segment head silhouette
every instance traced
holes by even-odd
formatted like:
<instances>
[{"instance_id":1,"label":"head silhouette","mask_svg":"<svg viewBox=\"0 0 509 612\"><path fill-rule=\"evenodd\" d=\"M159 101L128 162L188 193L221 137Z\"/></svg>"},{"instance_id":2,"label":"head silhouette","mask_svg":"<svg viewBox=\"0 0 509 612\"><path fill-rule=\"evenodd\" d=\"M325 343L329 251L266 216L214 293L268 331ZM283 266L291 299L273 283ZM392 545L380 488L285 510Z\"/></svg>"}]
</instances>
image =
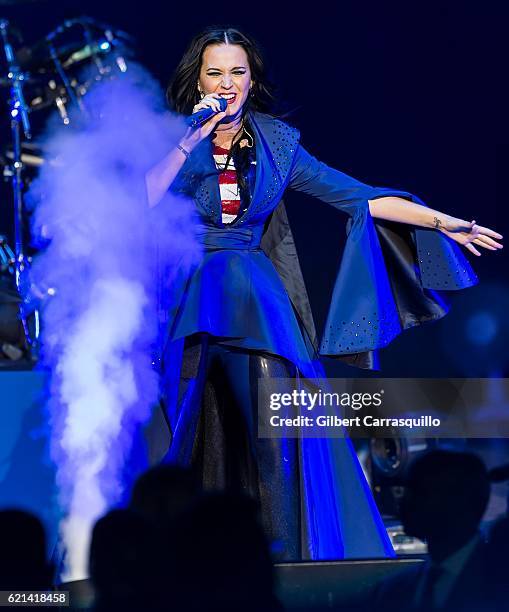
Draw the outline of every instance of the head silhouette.
<instances>
[{"instance_id":1,"label":"head silhouette","mask_svg":"<svg viewBox=\"0 0 509 612\"><path fill-rule=\"evenodd\" d=\"M472 453L443 450L435 450L417 458L411 466L407 477L405 492L401 506L401 518L406 533L427 541L431 556L446 556L462 546L475 534L488 502L490 490L490 483L486 468L481 459Z\"/></svg>"},{"instance_id":2,"label":"head silhouette","mask_svg":"<svg viewBox=\"0 0 509 612\"><path fill-rule=\"evenodd\" d=\"M277 603L273 595L273 584L272 565L268 545L258 515L258 507L253 500L233 493L225 492L206 495L180 519L174 542L174 552L178 562L175 570L180 591L185 602L187 610L220 610L224 612L232 610L277 610Z\"/></svg>"},{"instance_id":3,"label":"head silhouette","mask_svg":"<svg viewBox=\"0 0 509 612\"><path fill-rule=\"evenodd\" d=\"M140 476L134 485L131 498L130 508L137 511L150 520L167 523L185 511L201 492L198 480L193 472L179 467L167 465L160 465L150 469Z\"/></svg>"},{"instance_id":4,"label":"head silhouette","mask_svg":"<svg viewBox=\"0 0 509 612\"><path fill-rule=\"evenodd\" d=\"M160 577L157 572L159 567L159 553L157 533L152 523L134 511L123 509L110 511L95 524L92 535L89 564L91 578L94 588L96 601L95 609L100 610L127 609L151 609L156 605L159 594L157 587Z\"/></svg>"},{"instance_id":5,"label":"head silhouette","mask_svg":"<svg viewBox=\"0 0 509 612\"><path fill-rule=\"evenodd\" d=\"M46 539L43 526L39 519L30 513L20 510L9 509L0 511L0 541L2 545L2 554L0 558L0 590L43 590L51 587L53 569L46 559Z\"/></svg>"}]
</instances>

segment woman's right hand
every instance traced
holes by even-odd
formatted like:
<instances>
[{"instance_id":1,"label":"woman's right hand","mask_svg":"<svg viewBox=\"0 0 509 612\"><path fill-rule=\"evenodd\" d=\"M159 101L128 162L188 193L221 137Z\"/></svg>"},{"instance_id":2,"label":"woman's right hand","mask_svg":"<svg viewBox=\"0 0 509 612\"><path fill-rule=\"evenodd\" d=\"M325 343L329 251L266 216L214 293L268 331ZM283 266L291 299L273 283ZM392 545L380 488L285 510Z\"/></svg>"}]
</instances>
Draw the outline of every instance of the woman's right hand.
<instances>
[{"instance_id":1,"label":"woman's right hand","mask_svg":"<svg viewBox=\"0 0 509 612\"><path fill-rule=\"evenodd\" d=\"M220 111L220 106L219 99L222 97L216 93L211 93L203 97L198 104L193 107L192 114L207 107L219 111L202 124L195 128L189 127L183 138L180 140L180 144L189 152L203 140L209 136L214 130L216 126L226 115L226 111Z\"/></svg>"},{"instance_id":2,"label":"woman's right hand","mask_svg":"<svg viewBox=\"0 0 509 612\"><path fill-rule=\"evenodd\" d=\"M188 156L176 145L165 157L148 171L145 178L147 191L148 203L150 207L156 206L164 196L185 162ZM218 112L211 117L201 125L195 128L189 127L179 142L180 147L189 153L203 140L210 135L217 125L225 116L227 112ZM193 113L202 109L209 108L220 109L219 102L219 94L214 93L206 95L193 109Z\"/></svg>"}]
</instances>

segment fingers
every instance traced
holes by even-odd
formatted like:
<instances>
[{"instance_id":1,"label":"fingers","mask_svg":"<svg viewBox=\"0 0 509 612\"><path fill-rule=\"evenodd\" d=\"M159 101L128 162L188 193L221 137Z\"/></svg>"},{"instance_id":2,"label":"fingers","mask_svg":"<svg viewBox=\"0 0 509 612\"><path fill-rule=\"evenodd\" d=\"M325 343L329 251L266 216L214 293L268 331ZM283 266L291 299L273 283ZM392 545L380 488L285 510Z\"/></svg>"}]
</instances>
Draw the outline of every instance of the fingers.
<instances>
[{"instance_id":1,"label":"fingers","mask_svg":"<svg viewBox=\"0 0 509 612\"><path fill-rule=\"evenodd\" d=\"M482 234L479 234L478 238L473 241L477 244L486 248L490 248L492 250L502 249L503 245L489 237Z\"/></svg>"},{"instance_id":2,"label":"fingers","mask_svg":"<svg viewBox=\"0 0 509 612\"><path fill-rule=\"evenodd\" d=\"M485 249L495 251L503 248L503 245L481 232L487 229L476 225L474 220L470 223L471 227L471 231L468 232L464 231L450 231L444 230L444 233L463 246L473 254L477 256L481 256L481 252L474 246L474 244ZM489 232L497 236L501 235L491 230Z\"/></svg>"},{"instance_id":3,"label":"fingers","mask_svg":"<svg viewBox=\"0 0 509 612\"><path fill-rule=\"evenodd\" d=\"M214 129L217 124L227 115L226 111L221 111L219 112L209 119L209 123L210 123L212 129Z\"/></svg>"},{"instance_id":4,"label":"fingers","mask_svg":"<svg viewBox=\"0 0 509 612\"><path fill-rule=\"evenodd\" d=\"M471 231L479 234L493 238L499 239L499 240L503 239L503 236L497 232L486 227L477 225L475 220L471 222Z\"/></svg>"},{"instance_id":5,"label":"fingers","mask_svg":"<svg viewBox=\"0 0 509 612\"><path fill-rule=\"evenodd\" d=\"M472 241L473 244L477 244L479 246L488 249L486 250L490 250L494 251L498 250L497 248L489 245L483 242L479 239L476 239Z\"/></svg>"},{"instance_id":6,"label":"fingers","mask_svg":"<svg viewBox=\"0 0 509 612\"><path fill-rule=\"evenodd\" d=\"M226 115L226 111L221 111L214 115L203 124L201 128L203 137L207 136L214 130L216 126Z\"/></svg>"},{"instance_id":7,"label":"fingers","mask_svg":"<svg viewBox=\"0 0 509 612\"><path fill-rule=\"evenodd\" d=\"M217 111L220 111L220 103L219 101L221 98L220 94L212 93L203 97L198 104L193 107L193 113L205 108L212 108Z\"/></svg>"},{"instance_id":8,"label":"fingers","mask_svg":"<svg viewBox=\"0 0 509 612\"><path fill-rule=\"evenodd\" d=\"M466 249L467 249L475 255L477 256L481 256L481 253L474 247L472 243L468 243L464 245Z\"/></svg>"},{"instance_id":9,"label":"fingers","mask_svg":"<svg viewBox=\"0 0 509 612\"><path fill-rule=\"evenodd\" d=\"M207 108L211 108L215 110L219 110L214 102L210 100L206 100L208 101L202 101L198 104L193 107L193 111L192 112L194 113Z\"/></svg>"},{"instance_id":10,"label":"fingers","mask_svg":"<svg viewBox=\"0 0 509 612\"><path fill-rule=\"evenodd\" d=\"M497 232L483 226L477 226L481 234L488 236L492 238L499 239L499 240L503 239L503 236Z\"/></svg>"}]
</instances>

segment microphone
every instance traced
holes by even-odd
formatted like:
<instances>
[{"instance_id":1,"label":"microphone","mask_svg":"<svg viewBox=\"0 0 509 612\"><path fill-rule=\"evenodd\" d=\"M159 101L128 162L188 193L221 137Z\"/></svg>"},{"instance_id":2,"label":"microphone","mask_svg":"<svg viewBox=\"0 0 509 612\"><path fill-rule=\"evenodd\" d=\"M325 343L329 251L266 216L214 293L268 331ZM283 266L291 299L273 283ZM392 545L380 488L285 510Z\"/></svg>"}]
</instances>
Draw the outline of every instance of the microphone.
<instances>
[{"instance_id":1,"label":"microphone","mask_svg":"<svg viewBox=\"0 0 509 612\"><path fill-rule=\"evenodd\" d=\"M189 127L195 128L199 126L205 122L211 117L219 112L225 111L227 107L227 101L223 98L219 98L220 111L216 111L215 109L209 107L200 110L194 113L186 118L185 122Z\"/></svg>"}]
</instances>

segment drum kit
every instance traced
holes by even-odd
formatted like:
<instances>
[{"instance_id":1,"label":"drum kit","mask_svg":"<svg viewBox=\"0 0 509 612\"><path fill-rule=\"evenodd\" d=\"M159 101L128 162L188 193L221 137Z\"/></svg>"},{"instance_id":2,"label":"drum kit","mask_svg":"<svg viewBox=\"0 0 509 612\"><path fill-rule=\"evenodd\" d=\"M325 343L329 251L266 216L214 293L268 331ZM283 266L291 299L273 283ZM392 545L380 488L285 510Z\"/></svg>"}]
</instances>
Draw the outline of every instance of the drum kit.
<instances>
[{"instance_id":1,"label":"drum kit","mask_svg":"<svg viewBox=\"0 0 509 612\"><path fill-rule=\"evenodd\" d=\"M0 235L0 283L4 288L0 292L0 324L12 317L14 304L14 319L8 327L20 329L17 340L0 326L0 361L23 359L36 360L40 330L39 314L45 300L52 296L52 290L39 291L30 281L30 264L36 251L27 239L28 213L24 205L24 194L41 166L52 161L38 140L51 115L67 127L87 114L86 95L98 81L117 78L127 70L132 53L133 40L128 34L89 17L67 20L31 46L16 46L14 42L20 39L19 31L6 20L0 19L0 69L4 63L4 74L0 74L0 86L7 94L6 122L10 127L10 141L0 152L0 163L5 181L9 183L13 210L12 234L13 248L9 246L5 237Z\"/></svg>"}]
</instances>

